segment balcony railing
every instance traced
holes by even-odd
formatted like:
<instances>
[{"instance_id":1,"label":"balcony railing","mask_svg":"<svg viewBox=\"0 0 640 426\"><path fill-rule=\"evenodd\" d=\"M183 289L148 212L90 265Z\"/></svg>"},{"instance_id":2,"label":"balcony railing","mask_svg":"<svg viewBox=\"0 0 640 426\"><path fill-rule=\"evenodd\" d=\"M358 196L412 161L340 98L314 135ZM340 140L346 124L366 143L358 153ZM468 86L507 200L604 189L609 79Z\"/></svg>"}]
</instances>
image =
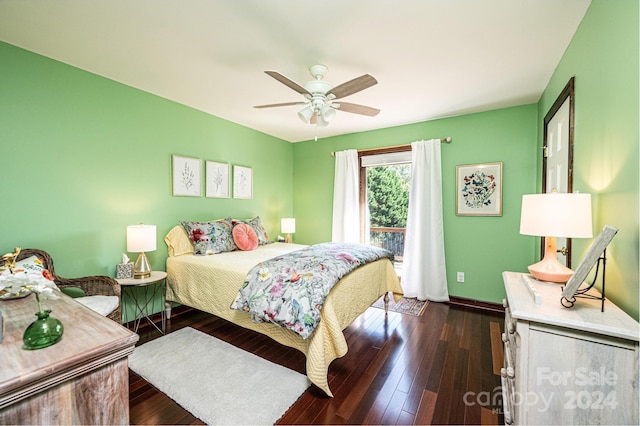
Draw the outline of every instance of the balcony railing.
<instances>
[{"instance_id":1,"label":"balcony railing","mask_svg":"<svg viewBox=\"0 0 640 426\"><path fill-rule=\"evenodd\" d=\"M389 250L394 254L396 262L402 262L404 247L406 228L382 227L370 227L370 244L377 247L381 247Z\"/></svg>"}]
</instances>

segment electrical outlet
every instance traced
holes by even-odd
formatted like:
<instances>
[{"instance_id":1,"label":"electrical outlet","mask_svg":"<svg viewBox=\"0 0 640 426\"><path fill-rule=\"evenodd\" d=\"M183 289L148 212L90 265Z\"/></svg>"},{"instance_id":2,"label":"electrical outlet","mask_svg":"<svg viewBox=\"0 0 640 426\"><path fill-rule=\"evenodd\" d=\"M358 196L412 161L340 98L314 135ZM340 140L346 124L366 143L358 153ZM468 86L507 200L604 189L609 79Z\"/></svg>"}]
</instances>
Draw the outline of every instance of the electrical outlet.
<instances>
[{"instance_id":1,"label":"electrical outlet","mask_svg":"<svg viewBox=\"0 0 640 426\"><path fill-rule=\"evenodd\" d=\"M462 283L465 281L465 273L463 272L457 272L457 282Z\"/></svg>"}]
</instances>

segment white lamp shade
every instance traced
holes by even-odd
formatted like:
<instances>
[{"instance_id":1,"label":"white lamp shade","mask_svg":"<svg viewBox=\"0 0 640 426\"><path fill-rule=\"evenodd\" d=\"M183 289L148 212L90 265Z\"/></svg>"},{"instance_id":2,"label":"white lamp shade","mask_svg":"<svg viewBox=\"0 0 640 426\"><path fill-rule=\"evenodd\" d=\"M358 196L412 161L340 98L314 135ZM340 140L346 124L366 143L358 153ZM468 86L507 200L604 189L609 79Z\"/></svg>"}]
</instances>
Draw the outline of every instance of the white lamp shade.
<instances>
[{"instance_id":1,"label":"white lamp shade","mask_svg":"<svg viewBox=\"0 0 640 426\"><path fill-rule=\"evenodd\" d=\"M589 238L593 236L592 228L591 195L579 193L549 193L545 194L539 194L523 195L522 202L520 233L527 235L569 238Z\"/></svg>"},{"instance_id":2,"label":"white lamp shade","mask_svg":"<svg viewBox=\"0 0 640 426\"><path fill-rule=\"evenodd\" d=\"M282 218L281 221L281 232L284 233L290 234L291 233L295 233L295 218Z\"/></svg>"},{"instance_id":3,"label":"white lamp shade","mask_svg":"<svg viewBox=\"0 0 640 426\"><path fill-rule=\"evenodd\" d=\"M328 105L324 105L321 110L321 114L324 120L328 123L335 117L336 113L334 109Z\"/></svg>"},{"instance_id":4,"label":"white lamp shade","mask_svg":"<svg viewBox=\"0 0 640 426\"><path fill-rule=\"evenodd\" d=\"M147 252L156 250L156 225L140 225L127 226L127 252Z\"/></svg>"},{"instance_id":5,"label":"white lamp shade","mask_svg":"<svg viewBox=\"0 0 640 426\"><path fill-rule=\"evenodd\" d=\"M322 115L323 114L317 114L316 117L316 125L319 127L327 127L329 123L326 121Z\"/></svg>"},{"instance_id":6,"label":"white lamp shade","mask_svg":"<svg viewBox=\"0 0 640 426\"><path fill-rule=\"evenodd\" d=\"M298 115L302 122L309 124L310 120L313 115L313 110L309 107L305 107L304 109L298 112Z\"/></svg>"}]
</instances>

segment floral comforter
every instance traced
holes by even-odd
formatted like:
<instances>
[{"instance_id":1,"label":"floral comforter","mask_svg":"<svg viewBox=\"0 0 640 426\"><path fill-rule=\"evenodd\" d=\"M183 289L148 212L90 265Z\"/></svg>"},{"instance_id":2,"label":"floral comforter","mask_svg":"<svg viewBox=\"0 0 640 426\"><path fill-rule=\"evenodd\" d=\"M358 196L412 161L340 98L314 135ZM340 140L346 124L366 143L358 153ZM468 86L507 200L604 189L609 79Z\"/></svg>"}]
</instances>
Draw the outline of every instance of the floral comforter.
<instances>
[{"instance_id":1,"label":"floral comforter","mask_svg":"<svg viewBox=\"0 0 640 426\"><path fill-rule=\"evenodd\" d=\"M297 333L305 339L312 335L320 320L320 312L327 294L340 279L361 265L383 258L393 259L393 254L385 249L357 244L345 243L322 243L276 257L260 263L250 270L231 308L249 312L255 322L270 322L280 325Z\"/></svg>"}]
</instances>

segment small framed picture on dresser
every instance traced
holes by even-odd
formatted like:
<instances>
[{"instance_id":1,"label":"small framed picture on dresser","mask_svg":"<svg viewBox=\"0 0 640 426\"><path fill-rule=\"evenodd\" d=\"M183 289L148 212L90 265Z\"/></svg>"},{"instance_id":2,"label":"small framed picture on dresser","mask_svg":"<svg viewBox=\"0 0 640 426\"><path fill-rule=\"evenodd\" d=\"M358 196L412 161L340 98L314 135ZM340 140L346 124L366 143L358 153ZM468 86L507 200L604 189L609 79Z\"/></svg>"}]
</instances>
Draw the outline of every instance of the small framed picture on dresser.
<instances>
[{"instance_id":1,"label":"small framed picture on dresser","mask_svg":"<svg viewBox=\"0 0 640 426\"><path fill-rule=\"evenodd\" d=\"M571 277L566 284L562 292L562 296L567 299L572 299L576 294L590 272L596 264L611 241L618 231L618 229L608 225L605 226L591 246L587 253ZM595 282L597 277L594 277L594 284Z\"/></svg>"}]
</instances>

